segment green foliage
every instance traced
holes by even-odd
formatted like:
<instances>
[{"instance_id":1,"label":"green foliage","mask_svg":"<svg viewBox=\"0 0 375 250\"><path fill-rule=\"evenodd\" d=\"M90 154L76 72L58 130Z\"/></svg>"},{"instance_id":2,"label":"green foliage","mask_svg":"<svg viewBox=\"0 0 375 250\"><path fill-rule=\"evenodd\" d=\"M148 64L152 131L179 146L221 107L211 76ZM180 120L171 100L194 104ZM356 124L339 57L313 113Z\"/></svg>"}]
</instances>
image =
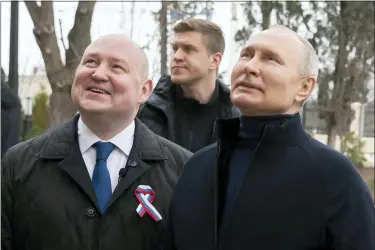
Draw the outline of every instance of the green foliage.
<instances>
[{"instance_id":1,"label":"green foliage","mask_svg":"<svg viewBox=\"0 0 375 250\"><path fill-rule=\"evenodd\" d=\"M311 137L315 139L316 137L316 133L312 132L311 132L309 133L308 133Z\"/></svg>"},{"instance_id":2,"label":"green foliage","mask_svg":"<svg viewBox=\"0 0 375 250\"><path fill-rule=\"evenodd\" d=\"M375 193L374 188L374 175L371 175L373 176L369 178L366 182L369 188L373 198L374 198L374 191Z\"/></svg>"},{"instance_id":3,"label":"green foliage","mask_svg":"<svg viewBox=\"0 0 375 250\"><path fill-rule=\"evenodd\" d=\"M32 127L28 134L26 135L24 139L26 140L42 134L43 133L48 129L48 99L49 99L48 95L43 88L42 91L36 96L35 96L32 109Z\"/></svg>"},{"instance_id":4,"label":"green foliage","mask_svg":"<svg viewBox=\"0 0 375 250\"><path fill-rule=\"evenodd\" d=\"M344 135L341 139L341 152L345 154L351 161L355 166L359 168L363 168L366 164L366 160L364 152L364 148L365 144L362 140L351 131Z\"/></svg>"}]
</instances>

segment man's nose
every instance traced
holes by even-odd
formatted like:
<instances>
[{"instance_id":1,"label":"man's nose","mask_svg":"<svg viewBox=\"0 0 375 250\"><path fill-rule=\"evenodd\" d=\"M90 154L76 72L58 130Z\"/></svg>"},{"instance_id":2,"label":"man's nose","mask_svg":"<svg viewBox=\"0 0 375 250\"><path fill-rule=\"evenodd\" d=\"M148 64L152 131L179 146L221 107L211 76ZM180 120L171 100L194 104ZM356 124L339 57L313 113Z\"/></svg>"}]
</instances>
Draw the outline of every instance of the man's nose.
<instances>
[{"instance_id":1,"label":"man's nose","mask_svg":"<svg viewBox=\"0 0 375 250\"><path fill-rule=\"evenodd\" d=\"M185 55L185 54L182 49L178 49L174 52L173 56L173 60L178 61L182 61L184 59Z\"/></svg>"},{"instance_id":2,"label":"man's nose","mask_svg":"<svg viewBox=\"0 0 375 250\"><path fill-rule=\"evenodd\" d=\"M246 73L250 75L259 76L260 74L260 64L261 64L258 58L258 57L255 56L252 58L246 63L245 68Z\"/></svg>"},{"instance_id":3,"label":"man's nose","mask_svg":"<svg viewBox=\"0 0 375 250\"><path fill-rule=\"evenodd\" d=\"M102 82L102 81L104 82L108 81L108 70L106 66L102 64L97 67L92 75L92 77L95 81Z\"/></svg>"}]
</instances>

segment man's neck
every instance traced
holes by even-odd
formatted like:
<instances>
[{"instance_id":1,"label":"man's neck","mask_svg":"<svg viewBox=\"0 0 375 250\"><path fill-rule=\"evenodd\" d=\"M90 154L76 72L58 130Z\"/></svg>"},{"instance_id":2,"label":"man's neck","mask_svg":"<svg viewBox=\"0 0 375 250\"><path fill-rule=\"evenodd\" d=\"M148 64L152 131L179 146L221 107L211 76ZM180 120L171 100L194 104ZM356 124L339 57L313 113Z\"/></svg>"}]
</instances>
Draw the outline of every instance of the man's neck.
<instances>
[{"instance_id":1,"label":"man's neck","mask_svg":"<svg viewBox=\"0 0 375 250\"><path fill-rule=\"evenodd\" d=\"M202 104L206 104L210 102L215 91L216 85L216 78L211 78L207 77L209 78L204 78L192 84L186 85L181 85L184 97L189 98L195 99L197 101Z\"/></svg>"},{"instance_id":2,"label":"man's neck","mask_svg":"<svg viewBox=\"0 0 375 250\"><path fill-rule=\"evenodd\" d=\"M81 114L81 118L85 125L97 136L101 139L106 141L112 138L118 134L126 128L132 121L133 120L127 121L123 121L119 122L119 120L113 119L109 119L107 116L99 114L91 115L89 116Z\"/></svg>"}]
</instances>

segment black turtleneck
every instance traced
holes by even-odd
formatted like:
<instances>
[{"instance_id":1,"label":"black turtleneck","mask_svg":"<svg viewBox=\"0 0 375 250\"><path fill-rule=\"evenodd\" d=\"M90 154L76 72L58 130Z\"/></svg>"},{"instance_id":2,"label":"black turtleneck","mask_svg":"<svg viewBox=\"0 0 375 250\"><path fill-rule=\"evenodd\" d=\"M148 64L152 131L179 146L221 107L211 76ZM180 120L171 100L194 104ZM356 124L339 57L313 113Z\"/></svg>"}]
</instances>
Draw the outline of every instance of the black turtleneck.
<instances>
[{"instance_id":1,"label":"black turtleneck","mask_svg":"<svg viewBox=\"0 0 375 250\"><path fill-rule=\"evenodd\" d=\"M236 145L232 152L228 169L227 180L226 196L223 216L227 213L230 208L238 189L239 189L250 166L257 146L262 135L264 127L271 124L281 124L288 119L292 118L295 115L272 115L270 116L256 116L252 117L246 116L241 116L240 120L241 122Z\"/></svg>"}]
</instances>

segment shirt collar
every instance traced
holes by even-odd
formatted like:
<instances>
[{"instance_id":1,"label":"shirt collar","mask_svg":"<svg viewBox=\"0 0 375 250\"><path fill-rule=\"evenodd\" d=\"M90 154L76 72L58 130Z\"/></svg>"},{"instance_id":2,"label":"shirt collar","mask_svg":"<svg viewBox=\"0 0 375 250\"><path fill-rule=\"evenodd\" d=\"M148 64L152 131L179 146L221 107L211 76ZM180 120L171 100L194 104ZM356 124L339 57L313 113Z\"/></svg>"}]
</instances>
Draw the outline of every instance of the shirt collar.
<instances>
[{"instance_id":1,"label":"shirt collar","mask_svg":"<svg viewBox=\"0 0 375 250\"><path fill-rule=\"evenodd\" d=\"M84 153L95 143L99 141L108 142L112 143L117 147L127 156L129 156L133 144L134 138L135 124L134 119L131 124L118 134L109 140L106 141L102 140L91 131L84 123L80 117L78 121L78 132L79 146L82 153Z\"/></svg>"}]
</instances>

